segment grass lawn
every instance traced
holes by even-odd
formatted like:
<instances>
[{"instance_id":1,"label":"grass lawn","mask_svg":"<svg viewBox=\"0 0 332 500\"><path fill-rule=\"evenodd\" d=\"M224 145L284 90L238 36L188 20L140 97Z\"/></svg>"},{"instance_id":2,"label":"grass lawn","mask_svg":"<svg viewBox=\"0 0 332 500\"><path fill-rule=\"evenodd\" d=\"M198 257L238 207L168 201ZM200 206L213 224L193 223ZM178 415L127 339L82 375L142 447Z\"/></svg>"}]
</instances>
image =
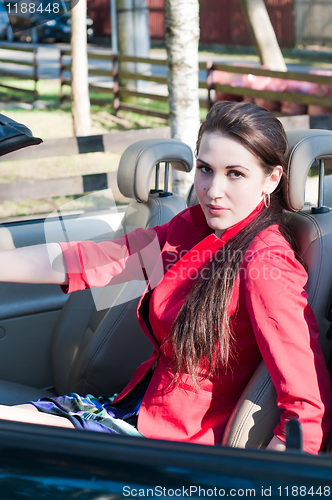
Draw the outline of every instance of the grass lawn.
<instances>
[{"instance_id":1,"label":"grass lawn","mask_svg":"<svg viewBox=\"0 0 332 500\"><path fill-rule=\"evenodd\" d=\"M70 102L66 102L60 106L59 99L59 80L39 80L37 86L39 94L39 101L33 103L29 95L0 87L0 112L28 126L36 136L46 139L50 139L74 136ZM120 111L114 115L110 94L95 92L90 92L90 99L104 99L109 103L102 106L91 105L91 135L103 134L115 131L145 128L165 125L165 120L139 114ZM159 110L167 111L167 103L136 99L135 104ZM10 86L17 86L33 90L32 81L18 81L2 77L0 83Z\"/></svg>"}]
</instances>

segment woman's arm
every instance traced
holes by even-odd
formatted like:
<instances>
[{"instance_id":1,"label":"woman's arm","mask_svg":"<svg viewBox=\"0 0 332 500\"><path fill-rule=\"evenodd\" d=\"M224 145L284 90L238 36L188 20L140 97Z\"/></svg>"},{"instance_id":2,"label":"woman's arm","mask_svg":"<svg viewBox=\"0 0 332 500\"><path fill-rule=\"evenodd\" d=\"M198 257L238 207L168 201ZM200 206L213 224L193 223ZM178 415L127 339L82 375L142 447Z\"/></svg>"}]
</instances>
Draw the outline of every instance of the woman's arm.
<instances>
[{"instance_id":1,"label":"woman's arm","mask_svg":"<svg viewBox=\"0 0 332 500\"><path fill-rule=\"evenodd\" d=\"M285 441L285 428L288 420L297 419L302 425L304 450L310 453L317 453L326 440L330 429L331 401L331 385L324 358L319 343L319 330L313 312L309 306L305 289L307 274L290 249L275 246L262 249L250 259L247 269L246 290L246 303L258 345L266 364L277 392L277 406L283 410L279 423L274 431L275 436Z\"/></svg>"},{"instance_id":2,"label":"woman's arm","mask_svg":"<svg viewBox=\"0 0 332 500\"><path fill-rule=\"evenodd\" d=\"M134 279L144 280L150 277L156 265L160 259L158 279L163 276L163 270L162 261L160 260L161 249L165 241L168 224L156 228L142 229L137 229L128 234L113 241L106 241L98 243L90 241L63 243L50 243L0 251L0 282L7 282L68 285L71 280L72 284L69 291L84 289L90 287L108 285L113 277L118 277L118 282L120 283Z\"/></svg>"},{"instance_id":3,"label":"woman's arm","mask_svg":"<svg viewBox=\"0 0 332 500\"><path fill-rule=\"evenodd\" d=\"M167 224L155 228L138 228L115 240L107 240L98 242L89 240L85 241L73 241L66 243L60 243L66 264L69 286L63 290L69 293L79 290L122 283L133 280L145 281L153 276L156 278L150 284L153 288L164 275L163 263L161 256L161 250L164 244L163 234L167 229Z\"/></svg>"},{"instance_id":4,"label":"woman's arm","mask_svg":"<svg viewBox=\"0 0 332 500\"><path fill-rule=\"evenodd\" d=\"M60 245L56 243L45 244L37 245L2 251L0 253L0 281L5 282L10 282L40 284L55 284L64 285L68 283L67 270Z\"/></svg>"}]
</instances>

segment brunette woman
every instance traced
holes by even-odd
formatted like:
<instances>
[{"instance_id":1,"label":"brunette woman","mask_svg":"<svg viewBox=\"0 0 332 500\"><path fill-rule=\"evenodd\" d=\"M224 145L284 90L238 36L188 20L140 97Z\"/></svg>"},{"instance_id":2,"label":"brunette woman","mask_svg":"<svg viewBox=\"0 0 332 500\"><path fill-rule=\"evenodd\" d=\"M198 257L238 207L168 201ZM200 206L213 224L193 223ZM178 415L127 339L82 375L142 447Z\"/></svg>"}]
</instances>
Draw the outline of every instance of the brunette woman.
<instances>
[{"instance_id":1,"label":"brunette woman","mask_svg":"<svg viewBox=\"0 0 332 500\"><path fill-rule=\"evenodd\" d=\"M305 291L307 274L292 248L287 230L283 223L286 139L281 123L263 108L247 103L219 102L211 109L198 134L195 185L199 204L185 210L167 224L146 230L138 229L117 241L63 243L24 248L0 253L0 280L36 283L58 283L67 292L139 278L141 271L136 263L150 261L149 282L138 308L138 321L154 347L151 357L137 369L130 382L116 398L81 397L73 394L14 407L0 407L0 418L90 429L105 432L127 433L147 437L210 444L220 444L225 425L237 401L263 356L277 392L277 404L283 411L268 448L284 449L286 421L292 418L298 419L303 427L305 451L317 453L325 443L329 430L331 405L330 382L318 341L318 328Z\"/></svg>"}]
</instances>

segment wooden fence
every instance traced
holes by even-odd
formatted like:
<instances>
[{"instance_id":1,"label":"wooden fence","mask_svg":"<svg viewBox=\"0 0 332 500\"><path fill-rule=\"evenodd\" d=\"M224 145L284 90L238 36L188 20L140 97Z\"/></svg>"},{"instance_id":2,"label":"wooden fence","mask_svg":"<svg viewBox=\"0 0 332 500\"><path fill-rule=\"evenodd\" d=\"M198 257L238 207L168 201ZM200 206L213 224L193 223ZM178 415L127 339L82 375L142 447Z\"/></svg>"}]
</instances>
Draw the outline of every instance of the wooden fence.
<instances>
[{"instance_id":1,"label":"wooden fence","mask_svg":"<svg viewBox=\"0 0 332 500\"><path fill-rule=\"evenodd\" d=\"M137 97L166 103L168 99L166 92L162 94L153 91L149 93L127 88L120 83L124 80L145 81L167 86L167 76L151 74L143 74L139 72L125 71L119 67L121 63L145 64L151 66L166 67L167 63L166 59L160 59L144 58L89 52L89 60L109 61L110 69L97 69L89 68L89 76L107 77L107 86L98 84L89 84L90 92L104 94L101 98L95 98L91 99L92 104L99 104L112 103L115 111L121 109L165 119L169 116L167 112L149 107L126 102L127 97ZM279 92L275 90L263 90L242 86L213 83L212 75L214 71L242 75L248 74L270 78L276 78L301 82L309 82L332 88L332 76L295 72L281 72L266 70L254 67L219 64L211 62L202 62L198 64L200 70L205 70L206 79L199 81L199 88L206 90L206 99L199 100L201 107L209 109L212 103L212 90L237 96L268 99L276 101L289 102L306 105L310 104L332 108L332 95L307 94L298 92ZM34 81L34 91L10 86L0 83L2 87L17 91L23 91L33 96L34 99L38 98L37 84L38 80L37 48L13 47L6 45L0 45L0 49L11 51L18 51L31 54L31 60L0 57L0 63L10 63L19 67L31 67L31 72L12 70L0 69L0 76ZM71 51L60 51L60 101L63 102L67 97L63 91L64 86L71 86L71 77L65 77L65 72L71 72ZM110 95L109 100L104 98L105 94Z\"/></svg>"},{"instance_id":2,"label":"wooden fence","mask_svg":"<svg viewBox=\"0 0 332 500\"><path fill-rule=\"evenodd\" d=\"M212 89L237 96L260 98L284 102L289 102L306 105L310 104L325 107L332 107L332 94L328 96L295 92L281 92L273 90L262 90L241 86L218 84L209 84L213 71L220 71L233 74L238 74L242 75L249 74L257 76L286 80L290 80L300 82L308 82L326 86L330 86L332 91L332 77L330 76L290 71L284 72L274 71L251 67L245 67L221 64L209 63L200 63L200 69L207 69L208 78L206 82L199 82L200 88L208 88L209 94Z\"/></svg>"},{"instance_id":3,"label":"wooden fence","mask_svg":"<svg viewBox=\"0 0 332 500\"><path fill-rule=\"evenodd\" d=\"M122 151L135 141L146 139L170 138L170 127L159 127L150 129L132 130L85 137L72 137L46 140L39 145L21 149L0 157L0 162L13 161L24 161L34 159L67 156L99 152L117 152ZM0 202L24 199L37 199L47 197L79 195L90 192L111 188L115 202L119 203L128 202L128 199L123 197L117 186L117 171L110 172L45 179L32 179L7 183L0 183Z\"/></svg>"},{"instance_id":4,"label":"wooden fence","mask_svg":"<svg viewBox=\"0 0 332 500\"><path fill-rule=\"evenodd\" d=\"M34 99L38 99L38 93L37 89L38 75L37 48L15 47L4 45L0 45L0 49L2 53L2 50L11 51L18 51L24 53L31 53L31 60L21 59L21 60L2 57L1 54L0 63L14 64L15 68L13 71L2 68L0 70L0 77L9 77L22 80L32 80L34 83L34 89L30 90L23 88L15 87L6 85L0 82L0 86L15 91L24 92L31 96ZM21 67L26 67L31 68L31 72L21 71Z\"/></svg>"},{"instance_id":5,"label":"wooden fence","mask_svg":"<svg viewBox=\"0 0 332 500\"><path fill-rule=\"evenodd\" d=\"M139 97L161 102L168 102L168 96L152 93L139 92L135 90L131 90L120 85L121 80L128 79L138 81L146 81L160 84L167 85L167 76L151 75L125 71L119 69L119 64L127 62L153 65L156 66L166 66L167 63L165 59L142 58L107 54L101 54L88 52L89 61L94 60L101 60L110 62L112 65L112 70L88 69L89 76L109 77L110 87L90 84L89 87L90 92L102 93L110 95L110 100L100 99L91 99L91 104L98 104L103 105L109 103L113 104L115 112L121 109L138 113L168 119L168 113L161 111L126 103L120 98L133 97ZM64 72L71 72L71 62L65 62L65 58L71 57L71 51L60 51L60 102L64 102L68 98L63 91L63 86L71 86L71 78L65 77Z\"/></svg>"},{"instance_id":6,"label":"wooden fence","mask_svg":"<svg viewBox=\"0 0 332 500\"><path fill-rule=\"evenodd\" d=\"M213 102L212 95L213 90L238 97L270 99L274 101L289 102L305 105L313 105L332 108L332 92L328 95L318 95L314 93L302 93L298 91L283 91L260 89L232 84L223 84L213 83L213 72L218 71L230 74L259 76L269 78L300 82L308 82L332 88L332 76L290 71L286 72L272 71L255 67L226 65L209 62L199 62L199 70L205 70L205 79L199 81L199 88L207 91L205 99L200 99L201 107L209 109ZM109 87L89 84L90 92L102 92L110 95L110 100L100 99L91 99L91 102L102 105L106 103L112 103L115 111L121 109L143 114L155 116L167 119L169 115L165 112L124 102L123 98L130 97L138 97L158 101L167 102L168 96L155 93L148 93L131 90L118 84L123 79L138 81L146 81L167 85L167 77L153 74L146 75L142 73L119 70L119 63L123 62L165 67L167 63L165 59L156 59L100 54L89 54L89 59L107 60L112 63L112 70L89 69L89 76L109 77ZM65 98L62 88L66 85L71 85L71 78L64 78L64 71L70 71L70 62L64 63L64 57L70 57L70 51L61 51L60 68L61 91L60 98L63 102Z\"/></svg>"}]
</instances>

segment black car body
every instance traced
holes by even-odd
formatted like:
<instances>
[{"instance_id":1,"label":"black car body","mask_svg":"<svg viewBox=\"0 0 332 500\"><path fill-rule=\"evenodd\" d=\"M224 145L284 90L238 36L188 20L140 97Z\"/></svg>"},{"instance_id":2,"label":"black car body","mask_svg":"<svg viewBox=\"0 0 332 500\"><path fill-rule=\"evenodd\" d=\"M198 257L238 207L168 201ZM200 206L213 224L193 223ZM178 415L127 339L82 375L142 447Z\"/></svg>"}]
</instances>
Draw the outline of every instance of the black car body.
<instances>
[{"instance_id":1,"label":"black car body","mask_svg":"<svg viewBox=\"0 0 332 500\"><path fill-rule=\"evenodd\" d=\"M0 425L0 488L2 500L18 500L22 498L37 500L44 498L55 500L118 500L126 498L175 498L183 500L190 497L199 498L308 498L315 499L330 498L332 490L332 461L330 456L313 456L294 451L283 452L271 452L260 450L246 450L116 436L69 429L49 428L3 421Z\"/></svg>"}]
</instances>

